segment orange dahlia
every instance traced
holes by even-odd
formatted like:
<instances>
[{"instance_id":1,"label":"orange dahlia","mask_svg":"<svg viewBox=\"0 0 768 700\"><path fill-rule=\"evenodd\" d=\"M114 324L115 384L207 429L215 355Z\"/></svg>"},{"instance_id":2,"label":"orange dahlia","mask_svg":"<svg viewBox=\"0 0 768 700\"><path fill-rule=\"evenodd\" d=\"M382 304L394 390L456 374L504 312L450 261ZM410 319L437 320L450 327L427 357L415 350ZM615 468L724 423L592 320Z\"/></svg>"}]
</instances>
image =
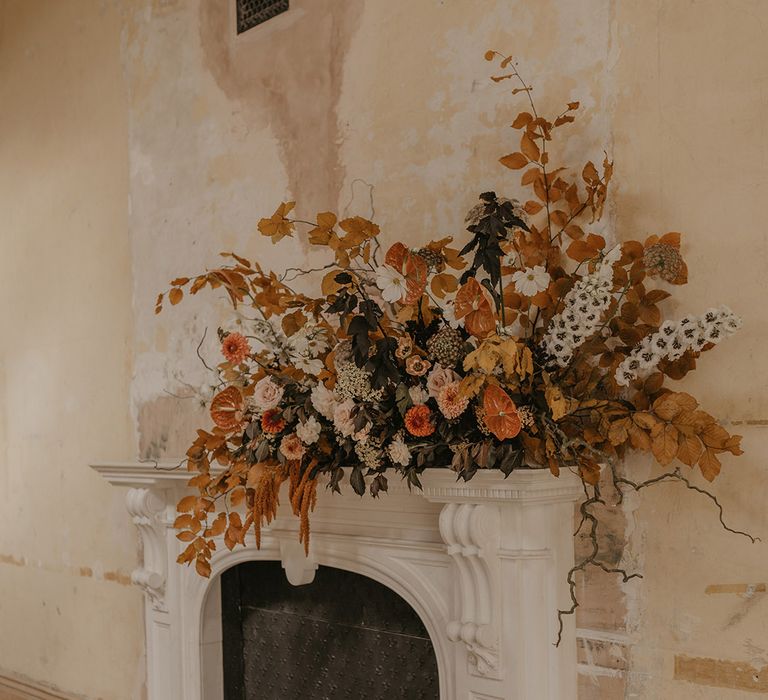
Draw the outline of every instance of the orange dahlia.
<instances>
[{"instance_id":1,"label":"orange dahlia","mask_svg":"<svg viewBox=\"0 0 768 700\"><path fill-rule=\"evenodd\" d=\"M285 428L286 422L279 409L271 409L263 413L261 420L261 426L264 433L271 434L278 434Z\"/></svg>"},{"instance_id":2,"label":"orange dahlia","mask_svg":"<svg viewBox=\"0 0 768 700\"><path fill-rule=\"evenodd\" d=\"M221 352L228 361L233 364L239 364L245 360L251 353L251 349L247 339L241 333L228 333L224 338L221 345Z\"/></svg>"},{"instance_id":3,"label":"orange dahlia","mask_svg":"<svg viewBox=\"0 0 768 700\"><path fill-rule=\"evenodd\" d=\"M428 406L424 404L412 406L405 414L405 426L409 433L418 437L425 437L431 435L435 430L435 425L432 419L432 413Z\"/></svg>"}]
</instances>

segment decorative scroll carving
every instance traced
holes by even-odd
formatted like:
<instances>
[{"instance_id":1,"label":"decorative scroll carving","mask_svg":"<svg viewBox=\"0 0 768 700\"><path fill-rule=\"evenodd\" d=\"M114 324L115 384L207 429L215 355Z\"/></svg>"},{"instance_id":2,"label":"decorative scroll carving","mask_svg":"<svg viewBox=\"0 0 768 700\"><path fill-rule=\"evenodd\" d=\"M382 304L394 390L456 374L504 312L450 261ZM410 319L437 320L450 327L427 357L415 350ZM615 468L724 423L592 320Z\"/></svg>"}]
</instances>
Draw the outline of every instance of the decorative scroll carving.
<instances>
[{"instance_id":1,"label":"decorative scroll carving","mask_svg":"<svg viewBox=\"0 0 768 700\"><path fill-rule=\"evenodd\" d=\"M447 626L447 634L452 641L464 643L479 675L496 677L499 669L499 635L495 611L498 606L498 572L492 559L498 548L499 513L497 507L493 505L467 503L448 503L441 511L439 522L440 533L454 562L458 576L459 606L457 619L451 619Z\"/></svg>"},{"instance_id":2,"label":"decorative scroll carving","mask_svg":"<svg viewBox=\"0 0 768 700\"><path fill-rule=\"evenodd\" d=\"M153 608L159 610L166 610L165 601L165 590L167 571L167 559L165 541L165 523L161 522L159 515L165 510L165 503L155 492L147 488L132 488L127 492L126 503L130 515L139 532L143 547L143 565L132 572L131 581L142 589L147 596Z\"/></svg>"}]
</instances>

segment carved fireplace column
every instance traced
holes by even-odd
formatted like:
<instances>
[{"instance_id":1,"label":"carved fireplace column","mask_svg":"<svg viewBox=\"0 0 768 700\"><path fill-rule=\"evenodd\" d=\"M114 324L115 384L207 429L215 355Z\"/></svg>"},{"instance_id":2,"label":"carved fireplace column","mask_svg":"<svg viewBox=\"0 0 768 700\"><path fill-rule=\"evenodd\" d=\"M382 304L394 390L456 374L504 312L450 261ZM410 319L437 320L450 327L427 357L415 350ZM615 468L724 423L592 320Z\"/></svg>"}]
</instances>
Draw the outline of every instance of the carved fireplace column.
<instances>
[{"instance_id":1,"label":"carved fireplace column","mask_svg":"<svg viewBox=\"0 0 768 700\"><path fill-rule=\"evenodd\" d=\"M426 499L444 504L439 519L439 530L453 563L453 601L446 633L455 644L456 662L454 666L456 697L472 700L576 700L577 672L574 616L565 616L561 644L555 648L558 626L556 611L570 603L566 577L574 561L573 524L574 502L581 496L580 480L568 473L556 479L547 471L516 471L506 480L497 472L479 471L470 482L457 482L454 473L431 469L422 479Z\"/></svg>"}]
</instances>

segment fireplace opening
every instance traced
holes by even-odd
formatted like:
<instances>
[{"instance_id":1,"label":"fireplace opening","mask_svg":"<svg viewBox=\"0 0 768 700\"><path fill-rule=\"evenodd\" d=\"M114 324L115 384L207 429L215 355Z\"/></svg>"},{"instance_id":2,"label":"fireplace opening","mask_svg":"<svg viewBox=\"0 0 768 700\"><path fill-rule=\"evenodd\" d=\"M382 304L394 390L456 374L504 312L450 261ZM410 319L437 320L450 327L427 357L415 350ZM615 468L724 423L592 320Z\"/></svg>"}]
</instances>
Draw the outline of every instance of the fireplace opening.
<instances>
[{"instance_id":1,"label":"fireplace opening","mask_svg":"<svg viewBox=\"0 0 768 700\"><path fill-rule=\"evenodd\" d=\"M288 583L279 561L256 561L239 564L221 575L224 695L226 700L290 700L294 699L331 700L364 698L368 700L437 700L439 693L437 662L431 640L421 620L408 603L392 590L368 577L335 568L319 566L312 584L297 587Z\"/></svg>"}]
</instances>

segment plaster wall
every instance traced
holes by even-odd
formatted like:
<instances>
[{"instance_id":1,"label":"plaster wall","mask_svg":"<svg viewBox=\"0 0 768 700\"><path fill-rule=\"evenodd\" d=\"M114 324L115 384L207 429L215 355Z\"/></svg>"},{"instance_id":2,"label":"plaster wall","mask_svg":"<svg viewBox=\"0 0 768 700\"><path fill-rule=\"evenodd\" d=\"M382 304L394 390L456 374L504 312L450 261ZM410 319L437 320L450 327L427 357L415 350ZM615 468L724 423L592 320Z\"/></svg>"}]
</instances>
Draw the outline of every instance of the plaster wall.
<instances>
[{"instance_id":1,"label":"plaster wall","mask_svg":"<svg viewBox=\"0 0 768 700\"><path fill-rule=\"evenodd\" d=\"M9 556L30 546L51 569L101 562L104 571L129 569L134 547L118 497L79 468L99 454L179 457L204 413L195 396L207 381L194 350L208 328L201 353L216 361L215 327L227 317L224 301L208 293L154 316L154 299L172 277L201 271L222 250L237 250L275 268L322 265L295 239L274 247L256 231L256 222L284 199L296 199L301 219L323 210L375 217L387 238L414 242L461 233L464 213L484 189L515 196L518 178L495 161L516 146L508 125L524 102L488 80L487 47L514 54L535 89L540 111L555 114L565 101L580 100L583 108L562 157L573 164L600 159L604 147L616 162L615 189L603 233L618 238L683 230L691 283L677 292L671 315L726 302L745 317L744 330L705 358L685 384L711 412L740 427L748 454L727 462L714 488L734 526L768 538L764 505L768 484L764 463L768 362L759 350L768 314L759 300L767 241L759 224L768 150L764 136L767 52L762 38L768 7L762 0L545 0L292 0L290 11L237 38L230 3L211 0L66 0L43 21L39 6L6 0L0 4L1 139L4 210L11 212L11 261L4 275L4 315L17 323L12 342L3 344L6 400L0 434L7 448L0 478L9 478L6 513L34 501L35 513L12 514L0 540ZM645 579L623 585L600 572L581 589L581 693L584 698L737 698L768 690L759 677L767 659L766 548L720 530L713 505L700 495L666 485L627 502L611 516L615 534L605 539L614 561L644 571ZM77 676L78 664L111 634L98 628L42 661L33 642L67 632L66 620L35 611L29 647L0 648L0 665L93 697L139 698L136 676L141 619L137 594L117 583L87 580L106 596L97 610L118 610L126 638L98 655L115 655L119 681ZM0 585L26 589L17 608L25 614L43 602L74 614L78 602L39 583L56 575L5 565ZM70 259L78 272L66 276L55 296L63 311L53 314L47 290L19 282L34 245L37 275ZM38 391L83 403L42 432L37 402L18 403L32 382ZM104 512L72 515L60 493L99 494ZM34 521L42 511L59 518L55 536L35 536ZM626 466L638 477L652 474L651 464L636 458ZM48 364L31 361L45 336ZM0 604L0 625L17 618ZM99 220L88 229L85 210ZM96 325L101 343L89 344ZM26 290L20 303L8 296Z\"/></svg>"},{"instance_id":2,"label":"plaster wall","mask_svg":"<svg viewBox=\"0 0 768 700\"><path fill-rule=\"evenodd\" d=\"M19 675L87 697L114 700L142 695L142 603L139 591L130 585L130 572L137 560L136 537L126 517L123 496L87 468L90 460L133 452L129 407L132 331L128 191L127 101L123 86L120 50L121 18L116 4L75 0L43 3L0 1L0 317L4 326L0 351L0 675Z\"/></svg>"}]
</instances>

